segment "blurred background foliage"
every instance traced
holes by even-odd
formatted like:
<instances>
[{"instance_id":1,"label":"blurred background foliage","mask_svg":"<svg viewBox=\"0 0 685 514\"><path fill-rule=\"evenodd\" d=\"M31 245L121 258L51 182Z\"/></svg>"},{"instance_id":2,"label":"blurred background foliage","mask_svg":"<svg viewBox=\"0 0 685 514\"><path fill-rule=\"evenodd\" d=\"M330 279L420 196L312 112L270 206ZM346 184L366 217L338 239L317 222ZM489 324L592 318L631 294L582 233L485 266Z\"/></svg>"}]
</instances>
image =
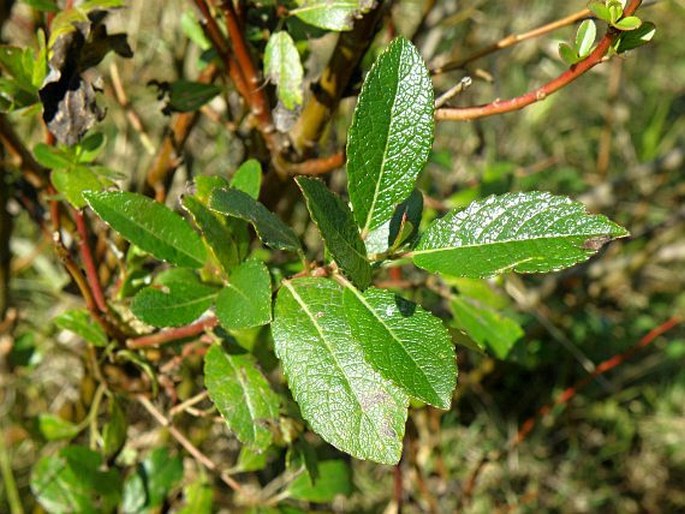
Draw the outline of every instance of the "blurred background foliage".
<instances>
[{"instance_id":1,"label":"blurred background foliage","mask_svg":"<svg viewBox=\"0 0 685 514\"><path fill-rule=\"evenodd\" d=\"M320 508L338 512L389 512L395 508L393 490L401 480L404 492L403 512L685 512L685 330L680 326L578 393L567 406L556 406L513 451L507 449L520 424L589 372L598 363L633 346L648 332L685 308L685 115L685 4L679 0L663 0L644 7L638 13L658 26L653 43L602 65L558 93L520 112L464 123L439 123L431 162L418 183L434 210L457 207L488 194L539 189L572 196L628 228L633 236L606 246L598 257L567 271L544 276L509 276L492 282L482 293L521 324L525 332L506 360L498 360L459 345L460 380L452 410L445 414L430 408L412 409L401 476L386 467L352 461L354 493ZM42 455L53 453L64 443L47 440L39 415L51 414L78 424L87 418L95 387L87 362L92 356L81 340L50 321L58 314L81 303L49 245L25 214L17 210L11 244L13 255L10 299L20 319L13 332L0 336L0 355L3 364L0 393L1 455L4 481L11 475L28 512L37 508L29 488L31 468ZM102 101L108 115L98 128L108 137L101 164L125 174L133 185L141 183L167 122L151 82L195 76L203 65L201 48L189 42L182 22L193 10L188 1L174 0L154 5L136 0L108 20L110 32L126 31L135 55L130 61L109 57L98 66L105 79ZM582 2L543 1L439 0L422 23L423 0L397 0L392 7L392 23L380 33L364 65L397 33L412 36L429 65L463 57L509 34L523 32L583 7ZM486 57L461 70L435 76L436 92L445 91L468 73L475 81L454 103L468 105L515 96L559 74L566 67L557 54L558 41L571 39L575 30L570 27ZM226 175L252 153L252 143L232 121L216 122L216 113L231 112L230 94L209 104L192 133L168 203L173 204L194 175ZM235 464L240 446L200 403L195 412L178 414L173 423L217 463ZM117 462L131 467L153 448L167 445L173 455L185 455L137 403L120 398L129 423L126 444ZM162 368L182 400L202 389L200 357L172 358L151 350L146 358ZM272 455L263 471L239 476L245 498L229 498L230 492L218 482L214 484L214 510L249 511L249 493L276 477L283 468L283 455ZM285 26L294 36L312 38L300 47L308 78L317 77L336 38L291 20ZM170 479L167 503L158 509L182 509L182 488L205 483L199 464L186 456L183 478ZM19 3L3 30L2 39L20 45L33 45L29 7ZM349 96L324 137L323 155L341 146L354 104L354 96ZM143 121L144 132L134 131L113 92L112 73L118 74L130 104ZM451 309L431 290L416 288L414 299L449 318ZM31 116L17 119L17 130L26 140L40 141L42 129ZM256 23L249 37L262 49L269 34ZM303 231L307 213L299 205L291 216ZM461 291L482 289L482 285L463 281L450 284ZM7 488L0 488L0 512L9 511ZM332 175L331 184L344 185L343 170Z\"/></svg>"}]
</instances>

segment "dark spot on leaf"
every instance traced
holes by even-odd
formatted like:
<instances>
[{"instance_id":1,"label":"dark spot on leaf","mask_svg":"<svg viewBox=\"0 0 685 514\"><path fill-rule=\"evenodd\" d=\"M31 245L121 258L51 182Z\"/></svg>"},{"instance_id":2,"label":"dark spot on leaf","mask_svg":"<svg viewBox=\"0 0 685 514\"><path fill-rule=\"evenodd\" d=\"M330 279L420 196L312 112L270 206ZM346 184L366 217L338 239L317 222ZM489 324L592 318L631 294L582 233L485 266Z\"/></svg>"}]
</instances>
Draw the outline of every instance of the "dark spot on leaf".
<instances>
[{"instance_id":1,"label":"dark spot on leaf","mask_svg":"<svg viewBox=\"0 0 685 514\"><path fill-rule=\"evenodd\" d=\"M407 317L411 317L414 313L416 309L416 304L413 303L405 299L398 295L395 295L395 302L398 309L402 316Z\"/></svg>"},{"instance_id":2,"label":"dark spot on leaf","mask_svg":"<svg viewBox=\"0 0 685 514\"><path fill-rule=\"evenodd\" d=\"M588 250L597 251L608 242L612 239L608 236L598 236L590 238L583 243L582 247Z\"/></svg>"}]
</instances>

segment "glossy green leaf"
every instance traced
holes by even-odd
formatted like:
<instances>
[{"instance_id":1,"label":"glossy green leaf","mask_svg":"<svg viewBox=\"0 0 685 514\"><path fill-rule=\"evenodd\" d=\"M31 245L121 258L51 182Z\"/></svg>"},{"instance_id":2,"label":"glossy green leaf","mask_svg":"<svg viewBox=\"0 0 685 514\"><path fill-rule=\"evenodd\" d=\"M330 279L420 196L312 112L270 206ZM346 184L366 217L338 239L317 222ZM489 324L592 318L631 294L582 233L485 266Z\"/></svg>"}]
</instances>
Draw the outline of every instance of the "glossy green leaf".
<instances>
[{"instance_id":1,"label":"glossy green leaf","mask_svg":"<svg viewBox=\"0 0 685 514\"><path fill-rule=\"evenodd\" d=\"M276 85L277 98L285 108L292 111L302 105L303 99L303 69L299 54L291 37L286 31L280 31L272 34L267 43L264 53L264 74L266 78Z\"/></svg>"},{"instance_id":2,"label":"glossy green leaf","mask_svg":"<svg viewBox=\"0 0 685 514\"><path fill-rule=\"evenodd\" d=\"M349 284L344 293L344 306L354 338L362 347L366 360L383 376L401 387L412 397L442 409L448 409L456 383L457 371L454 350L451 339L441 320L417 305L387 290L370 288L362 294Z\"/></svg>"},{"instance_id":3,"label":"glossy green leaf","mask_svg":"<svg viewBox=\"0 0 685 514\"><path fill-rule=\"evenodd\" d=\"M260 163L255 159L249 159L241 164L232 177L230 185L234 188L242 191L246 193L256 200L258 197L260 192L262 179L262 168Z\"/></svg>"},{"instance_id":4,"label":"glossy green leaf","mask_svg":"<svg viewBox=\"0 0 685 514\"><path fill-rule=\"evenodd\" d=\"M184 196L182 200L182 205L191 215L195 224L199 230L204 241L216 260L226 273L230 273L231 269L240 263L241 257L241 251L236 236L231 229L230 225L222 222L215 213L211 211L199 200L193 196Z\"/></svg>"},{"instance_id":5,"label":"glossy green leaf","mask_svg":"<svg viewBox=\"0 0 685 514\"><path fill-rule=\"evenodd\" d=\"M617 41L615 46L617 53L621 53L635 49L651 41L656 33L656 28L654 24L650 22L644 22L640 27L634 30L621 33Z\"/></svg>"},{"instance_id":6,"label":"glossy green leaf","mask_svg":"<svg viewBox=\"0 0 685 514\"><path fill-rule=\"evenodd\" d=\"M312 219L319 229L328 250L339 267L357 287L365 288L371 283L372 275L372 270L366 255L366 248L361 238L348 205L339 197L329 190L321 180L304 177L298 177L296 181L303 193Z\"/></svg>"},{"instance_id":7,"label":"glossy green leaf","mask_svg":"<svg viewBox=\"0 0 685 514\"><path fill-rule=\"evenodd\" d=\"M252 224L263 243L275 249L287 250L298 253L302 252L299 240L293 230L265 207L245 192L234 189L217 189L210 194L209 207L216 212L245 220Z\"/></svg>"},{"instance_id":8,"label":"glossy green leaf","mask_svg":"<svg viewBox=\"0 0 685 514\"><path fill-rule=\"evenodd\" d=\"M463 296L456 296L450 304L454 315L454 326L464 331L477 345L481 350L485 350L500 359L505 359L517 341L524 335L524 331L516 321L504 315L499 311Z\"/></svg>"},{"instance_id":9,"label":"glossy green leaf","mask_svg":"<svg viewBox=\"0 0 685 514\"><path fill-rule=\"evenodd\" d=\"M114 470L101 471L102 458L98 453L80 446L69 446L62 449L55 455L42 457L33 467L31 475L31 491L42 507L49 512L77 512L81 514L96 514L113 512L118 504L121 496L121 482L119 473Z\"/></svg>"},{"instance_id":10,"label":"glossy green leaf","mask_svg":"<svg viewBox=\"0 0 685 514\"><path fill-rule=\"evenodd\" d=\"M344 31L352 29L354 19L374 6L374 2L367 0L296 0L298 7L290 11L290 15L295 15L307 23L323 29L337 31Z\"/></svg>"},{"instance_id":11,"label":"glossy green leaf","mask_svg":"<svg viewBox=\"0 0 685 514\"><path fill-rule=\"evenodd\" d=\"M51 173L51 181L57 191L73 206L78 209L85 207L87 203L83 195L84 191L98 191L110 185L111 182L98 176L93 170L85 166L79 165L68 169L54 169Z\"/></svg>"},{"instance_id":12,"label":"glossy green leaf","mask_svg":"<svg viewBox=\"0 0 685 514\"><path fill-rule=\"evenodd\" d=\"M217 295L218 291L214 286L203 284L192 270L186 269L170 269L160 274L157 278L154 285L144 288L137 293L131 304L131 310L134 315L146 323L158 327L169 327L186 325L201 316L212 304Z\"/></svg>"},{"instance_id":13,"label":"glossy green leaf","mask_svg":"<svg viewBox=\"0 0 685 514\"><path fill-rule=\"evenodd\" d=\"M416 49L409 41L401 37L394 40L375 62L363 85L348 134L347 155L348 188L355 218L364 236L391 219L397 205L407 199L414 188L416 178L426 164L433 141L434 121L434 108L433 85L424 62Z\"/></svg>"},{"instance_id":14,"label":"glossy green leaf","mask_svg":"<svg viewBox=\"0 0 685 514\"><path fill-rule=\"evenodd\" d=\"M271 307L272 292L270 275L265 265L259 261L248 261L234 269L230 276L228 284L220 292L216 300L216 313L220 323L225 328L231 330L238 330L261 326L270 323L272 318Z\"/></svg>"},{"instance_id":15,"label":"glossy green leaf","mask_svg":"<svg viewBox=\"0 0 685 514\"><path fill-rule=\"evenodd\" d=\"M565 42L561 42L558 47L558 51L560 56L565 63L569 65L573 65L579 62L581 59L576 50L572 46Z\"/></svg>"},{"instance_id":16,"label":"glossy green leaf","mask_svg":"<svg viewBox=\"0 0 685 514\"><path fill-rule=\"evenodd\" d=\"M319 462L319 477L313 484L308 473L303 473L293 480L286 490L290 497L297 500L313 502L314 503L327 503L333 501L335 497L341 495L346 497L352 495L353 489L351 471L348 464L341 460L328 460Z\"/></svg>"},{"instance_id":17,"label":"glossy green leaf","mask_svg":"<svg viewBox=\"0 0 685 514\"><path fill-rule=\"evenodd\" d=\"M258 368L254 359L250 354L230 353L217 344L211 347L205 357L205 385L210 397L225 420L229 428L241 442L257 450L264 450L272 443L272 426L278 422L280 400Z\"/></svg>"},{"instance_id":18,"label":"glossy green leaf","mask_svg":"<svg viewBox=\"0 0 685 514\"><path fill-rule=\"evenodd\" d=\"M230 184L227 179L221 176L214 175L208 176L204 175L195 176L195 191L194 196L205 205L208 203L210 195L215 189L228 188Z\"/></svg>"},{"instance_id":19,"label":"glossy green leaf","mask_svg":"<svg viewBox=\"0 0 685 514\"><path fill-rule=\"evenodd\" d=\"M38 415L37 424L38 430L45 439L49 441L63 439L71 439L81 431L78 426L53 414L47 413L43 413Z\"/></svg>"},{"instance_id":20,"label":"glossy green leaf","mask_svg":"<svg viewBox=\"0 0 685 514\"><path fill-rule=\"evenodd\" d=\"M628 236L628 231L600 215L589 215L582 204L561 196L556 196L543 192L525 193L509 193L474 202L464 210L451 212L431 224L421 238L414 252L410 254L416 265L429 271L448 275L478 278L511 271L526 273L548 272L563 269L589 258L605 243L615 238Z\"/></svg>"},{"instance_id":21,"label":"glossy green leaf","mask_svg":"<svg viewBox=\"0 0 685 514\"><path fill-rule=\"evenodd\" d=\"M204 265L207 257L205 247L200 237L182 217L164 205L138 194L127 192L92 192L82 194L94 211L115 230L132 243L156 257L181 267L199 268Z\"/></svg>"},{"instance_id":22,"label":"glossy green leaf","mask_svg":"<svg viewBox=\"0 0 685 514\"><path fill-rule=\"evenodd\" d=\"M632 31L638 29L642 24L641 19L635 16L630 16L623 18L613 24L614 27L622 31Z\"/></svg>"},{"instance_id":23,"label":"glossy green leaf","mask_svg":"<svg viewBox=\"0 0 685 514\"><path fill-rule=\"evenodd\" d=\"M402 450L402 442L407 412L407 397L397 386L385 379L366 362L360 342L353 337L343 303L343 291L341 286L329 279L307 277L284 282L278 294L272 327L276 353L281 362L294 398L299 405L303 417L315 432L332 445L359 459L367 459L386 464L398 463Z\"/></svg>"},{"instance_id":24,"label":"glossy green leaf","mask_svg":"<svg viewBox=\"0 0 685 514\"><path fill-rule=\"evenodd\" d=\"M575 48L579 56L582 58L586 57L591 51L596 39L596 26L593 20L587 19L582 22L577 29L575 41Z\"/></svg>"},{"instance_id":25,"label":"glossy green leaf","mask_svg":"<svg viewBox=\"0 0 685 514\"><path fill-rule=\"evenodd\" d=\"M57 316L54 320L55 325L59 328L64 330L68 330L75 333L91 344L98 347L103 347L107 345L108 339L106 334L101 326L93 320L92 316L85 310L68 310Z\"/></svg>"},{"instance_id":26,"label":"glossy green leaf","mask_svg":"<svg viewBox=\"0 0 685 514\"><path fill-rule=\"evenodd\" d=\"M169 101L168 105L172 110L182 112L191 112L197 110L216 96L221 92L221 88L215 85L184 80L177 80L170 85L169 94Z\"/></svg>"},{"instance_id":27,"label":"glossy green leaf","mask_svg":"<svg viewBox=\"0 0 685 514\"><path fill-rule=\"evenodd\" d=\"M414 189L408 198L403 202L397 206L390 220L389 220L379 227L370 232L365 240L365 244L368 254L374 258L376 258L389 250L395 250L403 245L412 243L416 238L421 220L423 209L423 196L420 191Z\"/></svg>"},{"instance_id":28,"label":"glossy green leaf","mask_svg":"<svg viewBox=\"0 0 685 514\"><path fill-rule=\"evenodd\" d=\"M605 2L600 0L601 1L592 1L588 4L588 8L597 18L609 23L611 22L611 14Z\"/></svg>"}]
</instances>

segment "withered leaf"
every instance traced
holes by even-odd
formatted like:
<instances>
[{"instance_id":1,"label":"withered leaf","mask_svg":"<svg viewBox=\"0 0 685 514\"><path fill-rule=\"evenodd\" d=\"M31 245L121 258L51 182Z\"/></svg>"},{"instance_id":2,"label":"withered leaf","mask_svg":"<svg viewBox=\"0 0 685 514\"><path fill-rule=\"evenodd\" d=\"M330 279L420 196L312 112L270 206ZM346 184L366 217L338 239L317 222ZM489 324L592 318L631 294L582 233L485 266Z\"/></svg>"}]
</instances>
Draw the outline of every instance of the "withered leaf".
<instances>
[{"instance_id":1,"label":"withered leaf","mask_svg":"<svg viewBox=\"0 0 685 514\"><path fill-rule=\"evenodd\" d=\"M130 58L133 54L124 34L108 34L103 22L108 12L94 9L82 17L70 16L50 46L49 72L39 93L43 108L43 117L50 131L59 143L70 145L76 144L89 128L104 118L105 112L96 103L96 94L100 78L97 74L88 70L97 65L111 50L123 57Z\"/></svg>"}]
</instances>

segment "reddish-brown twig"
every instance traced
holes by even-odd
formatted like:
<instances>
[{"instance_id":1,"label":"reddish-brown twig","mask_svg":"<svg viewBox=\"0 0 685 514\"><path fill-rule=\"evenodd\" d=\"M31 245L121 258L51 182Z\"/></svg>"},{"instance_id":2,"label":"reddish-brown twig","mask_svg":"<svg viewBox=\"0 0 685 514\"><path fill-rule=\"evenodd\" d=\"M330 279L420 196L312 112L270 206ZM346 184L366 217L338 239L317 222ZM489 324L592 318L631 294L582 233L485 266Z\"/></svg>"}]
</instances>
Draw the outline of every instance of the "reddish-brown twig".
<instances>
[{"instance_id":1,"label":"reddish-brown twig","mask_svg":"<svg viewBox=\"0 0 685 514\"><path fill-rule=\"evenodd\" d=\"M562 392L561 395L552 402L540 408L536 414L525 421L520 427L515 437L511 443L512 447L516 446L522 442L533 429L540 418L546 415L556 406L566 404L582 389L597 377L613 369L632 357L639 351L649 345L660 336L677 326L682 322L681 318L674 316L649 332L644 336L633 346L624 352L617 354L597 365L592 373L587 375L573 385Z\"/></svg>"},{"instance_id":2,"label":"reddish-brown twig","mask_svg":"<svg viewBox=\"0 0 685 514\"><path fill-rule=\"evenodd\" d=\"M435 116L437 121L467 121L519 110L527 106L544 99L551 94L565 87L604 60L605 56L620 33L614 29L610 28L587 58L574 65L554 79L540 87L519 96L506 100L496 100L490 103L478 106L459 108L443 108L436 111ZM626 16L632 15L639 6L642 0L630 0L624 11Z\"/></svg>"},{"instance_id":3,"label":"reddish-brown twig","mask_svg":"<svg viewBox=\"0 0 685 514\"><path fill-rule=\"evenodd\" d=\"M192 324L177 328L170 329L153 334L127 340L127 346L131 349L137 349L149 347L156 347L168 343L191 337L197 336L217 325L217 319L214 317L209 317L201 321Z\"/></svg>"},{"instance_id":4,"label":"reddish-brown twig","mask_svg":"<svg viewBox=\"0 0 685 514\"><path fill-rule=\"evenodd\" d=\"M85 270L87 279L88 279L95 303L101 312L107 312L107 305L91 250L89 242L89 234L84 215L81 211L74 209L72 213L75 221L78 236L77 241L82 263Z\"/></svg>"}]
</instances>

